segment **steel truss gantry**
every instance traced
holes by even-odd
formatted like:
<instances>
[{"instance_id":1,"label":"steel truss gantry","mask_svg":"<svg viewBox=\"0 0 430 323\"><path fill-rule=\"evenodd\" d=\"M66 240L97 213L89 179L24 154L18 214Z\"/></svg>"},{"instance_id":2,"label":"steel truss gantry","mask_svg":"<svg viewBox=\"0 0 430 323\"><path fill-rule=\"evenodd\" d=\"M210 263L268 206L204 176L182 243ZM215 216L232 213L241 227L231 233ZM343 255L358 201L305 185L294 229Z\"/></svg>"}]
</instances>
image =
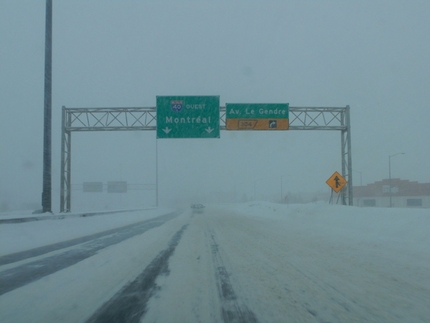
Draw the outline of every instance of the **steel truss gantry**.
<instances>
[{"instance_id":1,"label":"steel truss gantry","mask_svg":"<svg viewBox=\"0 0 430 323\"><path fill-rule=\"evenodd\" d=\"M156 107L106 108L67 108L62 106L61 173L60 212L71 212L71 133L82 131L137 131L156 130ZM341 132L341 151L342 175L347 181L346 187L340 192L343 205L353 205L352 176L351 137L350 112L350 106L345 107L289 107L289 130L328 130ZM220 129L225 131L226 112L225 107L220 107Z\"/></svg>"}]
</instances>

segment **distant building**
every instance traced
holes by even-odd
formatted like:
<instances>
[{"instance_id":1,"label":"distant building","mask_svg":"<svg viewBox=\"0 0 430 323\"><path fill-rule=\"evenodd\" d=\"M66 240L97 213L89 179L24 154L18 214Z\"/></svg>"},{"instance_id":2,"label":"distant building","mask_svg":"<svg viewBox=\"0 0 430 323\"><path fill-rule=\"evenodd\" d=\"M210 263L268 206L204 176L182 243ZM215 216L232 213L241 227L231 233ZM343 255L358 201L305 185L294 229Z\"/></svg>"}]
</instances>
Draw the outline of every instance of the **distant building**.
<instances>
[{"instance_id":1,"label":"distant building","mask_svg":"<svg viewBox=\"0 0 430 323\"><path fill-rule=\"evenodd\" d=\"M430 208L430 183L419 183L415 181L403 180L396 178L391 180L391 197L393 207L418 208ZM354 186L353 189L354 205L362 207L390 207L390 179L384 179L365 186Z\"/></svg>"}]
</instances>

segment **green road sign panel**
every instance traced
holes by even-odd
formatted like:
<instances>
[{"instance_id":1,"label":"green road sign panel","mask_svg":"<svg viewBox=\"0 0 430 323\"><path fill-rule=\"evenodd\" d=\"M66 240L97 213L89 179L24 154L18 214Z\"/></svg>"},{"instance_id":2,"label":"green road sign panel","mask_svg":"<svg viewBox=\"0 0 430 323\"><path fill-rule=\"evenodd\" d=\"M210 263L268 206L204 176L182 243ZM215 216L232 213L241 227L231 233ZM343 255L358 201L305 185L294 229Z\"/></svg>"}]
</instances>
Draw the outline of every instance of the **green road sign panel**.
<instances>
[{"instance_id":1,"label":"green road sign panel","mask_svg":"<svg viewBox=\"0 0 430 323\"><path fill-rule=\"evenodd\" d=\"M157 138L220 138L220 121L219 96L157 96L156 100L157 112Z\"/></svg>"},{"instance_id":2,"label":"green road sign panel","mask_svg":"<svg viewBox=\"0 0 430 323\"><path fill-rule=\"evenodd\" d=\"M103 192L103 183L101 182L84 182L83 185L83 192Z\"/></svg>"},{"instance_id":3,"label":"green road sign panel","mask_svg":"<svg viewBox=\"0 0 430 323\"><path fill-rule=\"evenodd\" d=\"M289 126L289 103L283 104L226 104L226 130L288 130Z\"/></svg>"}]
</instances>

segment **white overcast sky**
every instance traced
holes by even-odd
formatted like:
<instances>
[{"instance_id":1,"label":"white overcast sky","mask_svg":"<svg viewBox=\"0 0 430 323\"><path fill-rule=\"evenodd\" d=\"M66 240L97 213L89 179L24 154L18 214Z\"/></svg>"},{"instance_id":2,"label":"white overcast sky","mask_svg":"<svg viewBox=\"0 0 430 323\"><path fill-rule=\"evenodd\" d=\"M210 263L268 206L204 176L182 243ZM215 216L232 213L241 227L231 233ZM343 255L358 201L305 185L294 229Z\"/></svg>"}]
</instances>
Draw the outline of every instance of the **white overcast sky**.
<instances>
[{"instance_id":1,"label":"white overcast sky","mask_svg":"<svg viewBox=\"0 0 430 323\"><path fill-rule=\"evenodd\" d=\"M156 95L219 95L221 103L288 103L292 106L351 106L353 175L355 185L360 184L360 171L364 185L388 177L388 156L401 152L406 153L392 158L392 177L424 182L430 182L430 32L430 1L304 1L129 1L53 0L53 149L53 204L59 209L61 107L110 107L155 106ZM161 202L228 191L252 197L256 185L258 198L278 194L281 180L285 191L328 191L326 181L334 171L341 171L340 133L307 131L271 132L222 132L221 139L158 140ZM0 0L0 203L21 208L41 200L42 178L45 0ZM126 180L130 183L155 183L155 132L132 132L128 133L87 133L73 134L72 182Z\"/></svg>"}]
</instances>

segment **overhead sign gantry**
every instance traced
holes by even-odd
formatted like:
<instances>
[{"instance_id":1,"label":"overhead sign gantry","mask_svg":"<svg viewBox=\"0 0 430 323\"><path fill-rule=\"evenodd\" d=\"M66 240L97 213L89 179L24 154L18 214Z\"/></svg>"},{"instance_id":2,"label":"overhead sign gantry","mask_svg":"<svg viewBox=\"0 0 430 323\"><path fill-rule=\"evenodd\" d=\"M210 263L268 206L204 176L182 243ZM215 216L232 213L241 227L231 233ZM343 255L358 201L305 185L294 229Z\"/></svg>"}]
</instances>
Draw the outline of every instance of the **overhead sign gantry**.
<instances>
[{"instance_id":1,"label":"overhead sign gantry","mask_svg":"<svg viewBox=\"0 0 430 323\"><path fill-rule=\"evenodd\" d=\"M209 138L219 138L219 130L226 130L226 123L232 114L227 114L226 107L219 107L218 113L215 108L211 108L214 114L193 114L174 117L174 109L184 109L184 104L204 104L189 97L158 97L157 102L157 107L111 108L67 108L63 106L62 115L61 177L60 206L60 212L71 212L71 133L81 131L157 131L157 138L168 138L169 134L173 137L172 131L180 130L176 138L204 138L206 132ZM352 205L353 197L350 111L350 107L288 107L288 130L318 130L341 131L341 163L342 167L341 174L346 183L339 193L343 205ZM269 110L261 114L258 108L258 119L265 119L272 120ZM279 114L280 110L275 114L272 108L272 115L286 119L284 113ZM212 107L217 105L213 98L207 102ZM199 116L206 119L206 123L196 121ZM165 123L158 124L158 118L165 118ZM277 128L271 128L268 122L266 130L272 130ZM194 129L187 129L190 125L199 126ZM162 112L166 107L168 112ZM182 132L188 133L188 135L180 134ZM179 103L182 107L174 105ZM181 102L171 102L176 100ZM159 105L161 109L157 111ZM192 118L196 118L193 122Z\"/></svg>"}]
</instances>

